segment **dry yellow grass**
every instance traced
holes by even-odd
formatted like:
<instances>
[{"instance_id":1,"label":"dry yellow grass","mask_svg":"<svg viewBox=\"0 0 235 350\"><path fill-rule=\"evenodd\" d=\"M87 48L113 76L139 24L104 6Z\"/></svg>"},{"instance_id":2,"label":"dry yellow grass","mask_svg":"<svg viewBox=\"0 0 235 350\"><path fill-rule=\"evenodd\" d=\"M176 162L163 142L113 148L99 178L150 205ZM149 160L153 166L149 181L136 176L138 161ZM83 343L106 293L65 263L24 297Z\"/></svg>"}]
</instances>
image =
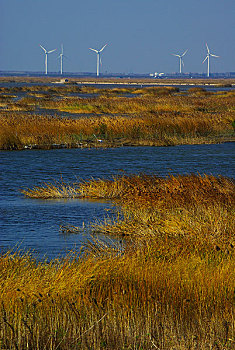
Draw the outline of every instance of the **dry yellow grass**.
<instances>
[{"instance_id":1,"label":"dry yellow grass","mask_svg":"<svg viewBox=\"0 0 235 350\"><path fill-rule=\"evenodd\" d=\"M225 140L234 140L234 128L235 112L234 108L235 96L234 92L208 93L201 91L190 90L185 96L173 89L161 88L144 88L136 90L140 95L132 98L115 96L117 88L114 93L109 92L106 96L100 95L93 98L81 98L68 96L68 92L62 91L58 88L51 88L53 92L44 98L30 97L23 97L19 102L9 101L7 112L1 111L0 116L0 149L21 149L26 146L35 145L48 148L54 144L63 144L67 147L90 146L97 146L97 138L101 139L103 146L118 146L128 143L143 145L166 145L221 142ZM77 119L55 116L42 116L25 114L23 110L32 111L36 106L55 110L79 114ZM84 87L84 94L93 89Z\"/></svg>"},{"instance_id":2,"label":"dry yellow grass","mask_svg":"<svg viewBox=\"0 0 235 350\"><path fill-rule=\"evenodd\" d=\"M144 241L117 256L116 252L105 254L106 249L101 253L101 248L93 245L92 255L81 261L67 259L63 262L36 265L29 257L1 257L2 292L1 297L2 306L1 313L1 348L13 348L24 349L28 347L35 349L74 349L123 349L128 348L151 349L154 343L159 349L205 349L213 348L215 343L218 349L232 349L234 336L233 300L234 286L234 259L218 252L199 255L196 251L189 256L177 254L171 259L165 254L169 249L167 242L159 247L154 241L148 242Z\"/></svg>"},{"instance_id":3,"label":"dry yellow grass","mask_svg":"<svg viewBox=\"0 0 235 350\"><path fill-rule=\"evenodd\" d=\"M24 194L44 197L65 195L73 197L75 193L86 197L122 200L121 213L115 218L94 224L93 230L119 235L119 240L114 243L95 238L87 242L80 256L73 253L64 259L38 263L25 254L23 256L7 254L0 258L0 274L1 323L0 334L2 348L31 349L121 349L202 350L209 349L230 350L234 348L235 327L234 318L235 260L234 258L235 236L234 218L235 186L232 180L220 177L192 175L163 178L144 175L123 176L108 180L93 180L79 184L45 184L44 188L38 187ZM125 242L120 238L123 234L126 238Z\"/></svg>"}]
</instances>

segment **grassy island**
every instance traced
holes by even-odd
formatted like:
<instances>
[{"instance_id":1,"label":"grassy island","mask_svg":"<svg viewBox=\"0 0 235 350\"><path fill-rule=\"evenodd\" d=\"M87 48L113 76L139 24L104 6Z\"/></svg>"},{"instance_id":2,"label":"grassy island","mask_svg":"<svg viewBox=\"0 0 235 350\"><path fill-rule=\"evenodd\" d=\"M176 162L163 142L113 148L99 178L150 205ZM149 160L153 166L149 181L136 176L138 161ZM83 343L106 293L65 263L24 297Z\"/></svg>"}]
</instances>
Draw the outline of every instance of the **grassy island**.
<instances>
[{"instance_id":1,"label":"grassy island","mask_svg":"<svg viewBox=\"0 0 235 350\"><path fill-rule=\"evenodd\" d=\"M95 179L74 184L60 183L50 183L23 191L24 195L34 198L59 198L64 197L103 198L112 200L117 208L117 216L93 224L92 228L94 232L112 235L116 238L112 244L97 238L91 239L78 255L75 252L63 259L57 259L50 262L37 262L28 254L5 254L0 257L0 290L1 306L0 349L115 349L203 350L232 350L235 346L235 315L234 311L235 273L235 184L233 180L222 177L193 175L160 177L142 174L115 176L111 179ZM81 233L81 228L67 226L67 233Z\"/></svg>"},{"instance_id":2,"label":"grassy island","mask_svg":"<svg viewBox=\"0 0 235 350\"><path fill-rule=\"evenodd\" d=\"M74 82L67 84L48 84L48 80L42 80L41 85L20 86L0 87L0 149L11 150L39 148L47 149L65 147L115 147L128 145L143 146L166 146L184 144L217 143L235 140L235 90L228 91L222 90L226 82L221 82L215 91L208 91L203 87L192 86L186 91L180 91L176 84L187 84L187 81L165 81L172 86L145 86L147 82L140 82L134 86L100 88L98 83L95 87L88 84L79 85ZM209 84L210 82L195 81L194 84ZM233 86L231 81L228 86ZM153 80L148 82L153 84ZM191 80L188 84L192 84Z\"/></svg>"}]
</instances>

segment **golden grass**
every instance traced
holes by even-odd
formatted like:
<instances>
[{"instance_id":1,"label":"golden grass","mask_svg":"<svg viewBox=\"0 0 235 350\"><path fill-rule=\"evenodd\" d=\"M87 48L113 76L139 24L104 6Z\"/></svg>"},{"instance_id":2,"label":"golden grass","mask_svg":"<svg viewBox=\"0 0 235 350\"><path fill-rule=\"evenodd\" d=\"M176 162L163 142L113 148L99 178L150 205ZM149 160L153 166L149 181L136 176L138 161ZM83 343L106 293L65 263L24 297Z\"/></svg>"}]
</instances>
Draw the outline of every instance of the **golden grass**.
<instances>
[{"instance_id":1,"label":"golden grass","mask_svg":"<svg viewBox=\"0 0 235 350\"><path fill-rule=\"evenodd\" d=\"M91 349L123 349L128 348L151 349L153 342L159 349L210 349L216 344L218 349L232 349L234 337L233 301L234 285L234 258L218 253L200 255L196 252L188 255L175 254L173 261L163 257L170 247L167 241L161 248L154 242L141 242L118 256L115 251L106 255L100 253L101 248L93 247L92 255L82 260L68 259L62 262L36 265L31 258L3 256L1 260L1 274L4 280L1 296L2 305L1 316L1 333L2 348L10 348L57 349Z\"/></svg>"},{"instance_id":2,"label":"golden grass","mask_svg":"<svg viewBox=\"0 0 235 350\"><path fill-rule=\"evenodd\" d=\"M101 139L103 143L98 146L120 146L124 144L154 145L158 146L167 145L220 142L234 140L234 130L233 125L235 118L235 112L234 108L235 96L234 92L208 93L198 88L190 89L187 95L182 95L174 87L130 88L125 90L129 93L138 93L139 97L121 97L116 94L124 93L123 89L102 89L97 97L89 98L73 97L68 95L69 89L78 89L78 87L47 87L46 90L51 92L43 97L37 97L37 93L33 96L25 96L17 102L12 101L8 102L8 111L0 110L0 149L20 149L32 145L48 148L54 144L62 144L68 147L80 147L97 146L97 139ZM54 116L33 115L33 110L37 108L54 109ZM56 116L56 110L60 113L69 112L75 115L76 119ZM85 87L79 89L83 94L96 92L99 88ZM23 111L31 111L31 116ZM33 88L37 90L35 86L26 88ZM17 136L18 142L14 141ZM3 106L7 104L3 101Z\"/></svg>"},{"instance_id":3,"label":"golden grass","mask_svg":"<svg viewBox=\"0 0 235 350\"><path fill-rule=\"evenodd\" d=\"M167 237L181 239L187 238L190 243L193 238L195 248L197 244L199 250L201 244L204 250L206 245L210 247L220 245L220 249L227 249L230 244L234 245L235 219L234 211L235 203L235 185L233 180L221 177L192 175L163 178L147 175L138 175L128 176L127 175L115 177L111 180L100 179L71 184L62 183L46 184L22 191L27 196L31 198L77 198L108 199L116 202L120 207L115 218L106 218L103 222L99 222L93 225L93 229L98 232L103 232L117 236L142 237L148 236L160 239ZM72 233L76 232L76 227L72 227Z\"/></svg>"},{"instance_id":4,"label":"golden grass","mask_svg":"<svg viewBox=\"0 0 235 350\"><path fill-rule=\"evenodd\" d=\"M235 186L234 181L221 177L192 175L161 178L151 175L114 176L112 180L101 179L85 181L80 184L50 184L24 191L26 195L45 198L77 195L92 198L103 198L115 200L121 208L118 217L94 224L93 230L127 237L125 242L118 240L114 243L95 238L87 242L79 256L74 253L64 259L38 263L28 254L2 255L0 259L0 274L1 321L0 336L2 348L23 349L120 349L203 350L207 349L232 350L234 346L235 333L234 312L235 270L234 248L235 244Z\"/></svg>"},{"instance_id":5,"label":"golden grass","mask_svg":"<svg viewBox=\"0 0 235 350\"><path fill-rule=\"evenodd\" d=\"M64 182L47 184L23 191L25 195L36 198L82 197L113 200L118 206L117 215L92 224L93 232L109 234L119 238L116 244L108 243L95 238L87 243L79 256L74 253L61 260L37 262L28 254L15 254L9 253L0 256L0 349L104 349L219 350L233 350L235 345L235 330L234 313L235 267L234 250L235 244L234 181L221 177L192 175L161 178L154 176L138 175L128 176L114 176L112 180L99 179L70 184ZM202 90L191 89L185 97L176 91L163 89L116 89L111 91L88 88L66 87L45 88L49 96L39 96L40 88L27 89L28 94L33 92L33 98L26 97L17 103L7 99L8 113L1 111L0 149L20 149L32 144L47 147L54 143L62 143L70 147L77 145L97 145L97 137L103 139L103 145L129 143L163 145L200 142L220 142L227 133L231 140L234 124L234 92L209 94ZM79 113L95 113L92 118L71 119L47 116L27 115L21 111L33 109L37 105L47 108L64 109ZM100 93L98 98L80 99L66 96L69 92L90 93ZM116 96L134 92L141 96L128 98ZM79 228L68 226L67 232L82 232ZM12 109L20 109L20 114L8 111ZM57 100L58 94L63 95L61 100ZM6 102L3 96L2 105Z\"/></svg>"},{"instance_id":6,"label":"golden grass","mask_svg":"<svg viewBox=\"0 0 235 350\"><path fill-rule=\"evenodd\" d=\"M88 181L72 184L67 184L64 182L52 184L50 183L44 186L38 186L33 189L24 190L23 193L32 198L57 198L57 192L59 197L82 197L100 199L100 198L111 199L118 199L131 201L139 203L150 203L153 201L158 203L158 205L163 204L164 208L179 205L185 206L188 203L194 203L195 199L202 204L210 203L218 200L227 205L234 204L234 181L223 177L216 177L208 175L186 175L170 176L163 178L153 175L138 174L140 175L118 175L109 180L105 179L92 179Z\"/></svg>"}]
</instances>

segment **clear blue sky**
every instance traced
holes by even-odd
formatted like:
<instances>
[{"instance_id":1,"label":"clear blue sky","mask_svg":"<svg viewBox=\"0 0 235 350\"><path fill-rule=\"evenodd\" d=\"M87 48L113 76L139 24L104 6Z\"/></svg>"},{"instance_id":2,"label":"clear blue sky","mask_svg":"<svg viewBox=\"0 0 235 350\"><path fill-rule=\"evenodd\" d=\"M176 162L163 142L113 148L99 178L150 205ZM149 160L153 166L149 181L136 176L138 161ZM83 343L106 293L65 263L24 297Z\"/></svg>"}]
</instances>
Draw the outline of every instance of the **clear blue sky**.
<instances>
[{"instance_id":1,"label":"clear blue sky","mask_svg":"<svg viewBox=\"0 0 235 350\"><path fill-rule=\"evenodd\" d=\"M189 50L184 59L184 72L206 72L206 64L202 65L202 61L206 55L206 41L212 53L217 54L220 58L211 59L211 72L222 72L235 71L235 0L0 0L0 70L33 71L44 71L44 54L39 44L50 50L57 48L56 53L49 54L49 63L48 70L52 72L59 71L59 63L58 56L62 42L64 46L64 50L69 59L64 62L64 70L70 72L95 72L96 66L96 54L87 48L101 48L105 43L109 43L103 52L101 71L110 73L121 72L147 73L152 72L178 72L178 59L170 53L182 53L188 48Z\"/></svg>"}]
</instances>

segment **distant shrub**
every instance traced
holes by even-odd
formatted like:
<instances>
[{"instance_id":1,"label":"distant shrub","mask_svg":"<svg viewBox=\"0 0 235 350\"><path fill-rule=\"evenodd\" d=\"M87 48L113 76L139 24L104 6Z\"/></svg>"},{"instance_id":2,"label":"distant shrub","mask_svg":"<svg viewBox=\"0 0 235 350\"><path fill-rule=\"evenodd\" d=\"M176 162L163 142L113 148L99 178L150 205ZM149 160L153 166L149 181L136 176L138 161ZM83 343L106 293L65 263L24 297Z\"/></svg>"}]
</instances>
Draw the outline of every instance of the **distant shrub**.
<instances>
[{"instance_id":1,"label":"distant shrub","mask_svg":"<svg viewBox=\"0 0 235 350\"><path fill-rule=\"evenodd\" d=\"M140 89L136 90L135 93L140 93L149 95L160 96L165 96L169 95L173 93L179 92L179 88L175 87L169 87L155 86L153 87L147 87Z\"/></svg>"},{"instance_id":2,"label":"distant shrub","mask_svg":"<svg viewBox=\"0 0 235 350\"><path fill-rule=\"evenodd\" d=\"M192 93L190 94L197 93L203 93L207 92L206 89L205 89L201 87L193 87L188 89L188 93Z\"/></svg>"},{"instance_id":3,"label":"distant shrub","mask_svg":"<svg viewBox=\"0 0 235 350\"><path fill-rule=\"evenodd\" d=\"M220 84L219 87L225 88L229 88L233 86L231 85L233 84L227 83L223 84Z\"/></svg>"}]
</instances>

